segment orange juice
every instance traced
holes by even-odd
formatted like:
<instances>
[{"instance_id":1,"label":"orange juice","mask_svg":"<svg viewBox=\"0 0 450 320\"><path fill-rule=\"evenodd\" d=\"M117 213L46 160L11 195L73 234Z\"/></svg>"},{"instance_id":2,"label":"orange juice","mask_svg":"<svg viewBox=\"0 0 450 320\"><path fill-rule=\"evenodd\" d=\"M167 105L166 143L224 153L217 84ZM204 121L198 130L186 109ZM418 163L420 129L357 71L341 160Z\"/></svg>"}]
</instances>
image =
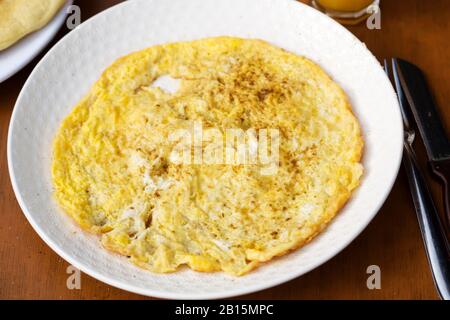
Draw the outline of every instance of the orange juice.
<instances>
[{"instance_id":1,"label":"orange juice","mask_svg":"<svg viewBox=\"0 0 450 320\"><path fill-rule=\"evenodd\" d=\"M315 1L325 9L328 10L347 12L356 12L362 10L370 5L375 1L373 0L317 0Z\"/></svg>"}]
</instances>

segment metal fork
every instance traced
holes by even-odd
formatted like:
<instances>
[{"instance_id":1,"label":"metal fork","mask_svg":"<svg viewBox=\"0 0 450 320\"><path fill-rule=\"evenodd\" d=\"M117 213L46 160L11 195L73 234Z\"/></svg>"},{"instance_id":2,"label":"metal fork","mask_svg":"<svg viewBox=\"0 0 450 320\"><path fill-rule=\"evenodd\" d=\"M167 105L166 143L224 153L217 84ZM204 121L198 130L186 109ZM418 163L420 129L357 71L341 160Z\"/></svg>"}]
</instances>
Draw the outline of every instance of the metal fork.
<instances>
[{"instance_id":1,"label":"metal fork","mask_svg":"<svg viewBox=\"0 0 450 320\"><path fill-rule=\"evenodd\" d=\"M415 139L415 132L412 126L412 117L400 83L397 71L396 60L392 59L391 69L388 62L384 59L384 67L386 74L391 81L390 72L392 68L393 81L397 94L403 119L404 129L404 150L402 162L406 172L412 197L424 244L431 269L435 285L441 298L446 300L450 300L450 265L448 244L445 235L439 216L419 165L413 148L413 144Z\"/></svg>"}]
</instances>

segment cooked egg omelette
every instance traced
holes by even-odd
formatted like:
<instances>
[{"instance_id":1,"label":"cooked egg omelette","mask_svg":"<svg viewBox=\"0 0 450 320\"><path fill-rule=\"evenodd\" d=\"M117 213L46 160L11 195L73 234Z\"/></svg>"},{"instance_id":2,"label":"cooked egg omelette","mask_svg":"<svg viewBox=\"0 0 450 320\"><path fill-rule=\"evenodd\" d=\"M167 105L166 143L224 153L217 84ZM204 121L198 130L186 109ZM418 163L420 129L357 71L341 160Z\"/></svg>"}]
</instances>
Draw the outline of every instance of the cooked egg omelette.
<instances>
[{"instance_id":1,"label":"cooked egg omelette","mask_svg":"<svg viewBox=\"0 0 450 320\"><path fill-rule=\"evenodd\" d=\"M63 5L66 0L0 0L0 50L6 49L28 34L37 30L45 26L54 16Z\"/></svg>"},{"instance_id":2,"label":"cooked egg omelette","mask_svg":"<svg viewBox=\"0 0 450 320\"><path fill-rule=\"evenodd\" d=\"M137 265L157 273L174 272L184 265L201 272L223 271L233 275L243 275L263 263L304 245L317 235L338 212L358 185L363 171L360 161L363 145L359 124L343 91L320 67L308 59L285 51L261 40L218 37L154 46L118 59L106 70L88 93L64 120L55 138L52 171L56 199L62 207L83 229L100 234L103 246L126 256ZM229 127L243 130L271 128L279 131L277 169L268 175L262 163L241 164L192 162L180 163L172 160L171 155L178 142L169 137L179 129L190 128L193 121L224 133ZM163 76L179 80L179 87L172 91L154 84ZM203 142L199 148L207 148Z\"/></svg>"}]
</instances>

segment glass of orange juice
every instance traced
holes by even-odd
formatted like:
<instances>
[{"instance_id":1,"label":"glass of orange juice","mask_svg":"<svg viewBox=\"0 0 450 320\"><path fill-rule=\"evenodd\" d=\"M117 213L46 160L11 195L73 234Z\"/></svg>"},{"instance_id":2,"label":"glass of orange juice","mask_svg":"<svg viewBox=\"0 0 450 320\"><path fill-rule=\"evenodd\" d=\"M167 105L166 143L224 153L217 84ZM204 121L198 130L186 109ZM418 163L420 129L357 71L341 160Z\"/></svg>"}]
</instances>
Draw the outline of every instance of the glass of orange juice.
<instances>
[{"instance_id":1,"label":"glass of orange juice","mask_svg":"<svg viewBox=\"0 0 450 320\"><path fill-rule=\"evenodd\" d=\"M379 0L312 0L311 2L314 7L318 9L342 23L347 24L356 24L364 20L368 15L372 13L371 8L379 5Z\"/></svg>"}]
</instances>

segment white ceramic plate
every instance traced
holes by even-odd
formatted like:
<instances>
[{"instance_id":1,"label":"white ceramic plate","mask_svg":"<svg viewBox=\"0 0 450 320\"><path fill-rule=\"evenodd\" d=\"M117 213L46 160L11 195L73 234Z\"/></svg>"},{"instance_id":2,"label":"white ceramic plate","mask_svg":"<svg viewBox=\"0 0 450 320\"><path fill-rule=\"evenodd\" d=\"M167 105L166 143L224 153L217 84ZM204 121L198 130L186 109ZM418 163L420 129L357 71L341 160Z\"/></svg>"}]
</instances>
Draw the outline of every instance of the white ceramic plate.
<instances>
[{"instance_id":1,"label":"white ceramic plate","mask_svg":"<svg viewBox=\"0 0 450 320\"><path fill-rule=\"evenodd\" d=\"M89 275L119 288L146 295L167 298L219 298L245 294L270 287L300 276L327 261L343 249L363 230L376 214L390 191L398 171L402 153L402 123L395 94L379 63L360 41L344 28L323 14L296 1L284 0L135 0L122 3L85 22L65 37L48 52L29 77L17 101L10 126L8 141L8 162L13 186L20 205L29 221L45 242L63 258ZM260 38L291 51L309 57L321 65L342 86L349 96L362 126L366 145L363 160L365 171L362 183L350 201L324 232L305 247L266 264L247 275L237 278L221 273L198 273L186 269L170 274L156 274L137 268L123 258L102 248L97 237L83 232L60 210L52 198L52 189L50 173L52 139L60 123L79 99L86 93L105 67L122 55L156 44L214 36L219 35Z\"/></svg>"},{"instance_id":2,"label":"white ceramic plate","mask_svg":"<svg viewBox=\"0 0 450 320\"><path fill-rule=\"evenodd\" d=\"M41 52L41 51L51 40L56 34L65 20L67 9L72 3L73 1L69 0L46 26L28 35L7 49L0 51L0 83L4 81L19 71Z\"/></svg>"}]
</instances>

